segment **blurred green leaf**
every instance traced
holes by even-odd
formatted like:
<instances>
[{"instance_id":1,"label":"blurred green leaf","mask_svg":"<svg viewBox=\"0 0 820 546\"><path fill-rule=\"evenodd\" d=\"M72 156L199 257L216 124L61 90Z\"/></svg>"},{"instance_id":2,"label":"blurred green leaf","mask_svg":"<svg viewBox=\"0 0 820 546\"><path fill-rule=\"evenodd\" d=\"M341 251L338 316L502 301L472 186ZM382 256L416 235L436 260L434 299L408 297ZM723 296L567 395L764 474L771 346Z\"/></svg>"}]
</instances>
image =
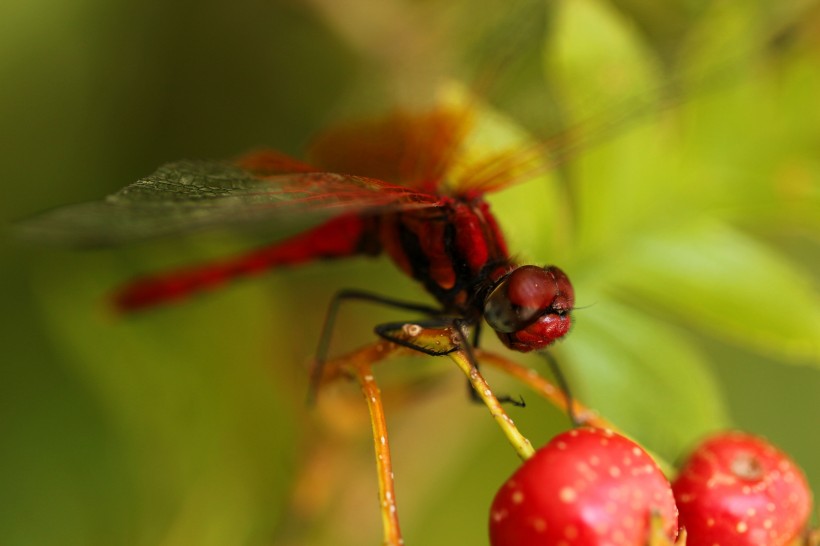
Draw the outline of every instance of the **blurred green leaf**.
<instances>
[{"instance_id":1,"label":"blurred green leaf","mask_svg":"<svg viewBox=\"0 0 820 546\"><path fill-rule=\"evenodd\" d=\"M546 67L550 81L558 88L560 95L560 106L572 120L594 111L594 105L608 104L613 105L658 88L662 77L654 65L652 55L638 38L630 24L606 3L589 0L580 0L562 3L546 55Z\"/></svg>"},{"instance_id":2,"label":"blurred green leaf","mask_svg":"<svg viewBox=\"0 0 820 546\"><path fill-rule=\"evenodd\" d=\"M713 221L695 222L678 230L650 233L637 240L617 268L608 272L612 277L612 294L627 299L634 295L644 298L653 305L663 306L666 310L711 335L722 336L745 347L778 354L790 361L806 359L820 366L820 300L813 288L811 277L757 241L730 227Z\"/></svg>"},{"instance_id":3,"label":"blurred green leaf","mask_svg":"<svg viewBox=\"0 0 820 546\"><path fill-rule=\"evenodd\" d=\"M132 486L129 523L139 531L134 543L219 544L247 540L263 520L270 531L271 516L283 513L292 476L288 470L295 464L291 447L299 432L293 425L294 405L301 406L302 397L285 391L274 397L278 378L289 377L286 369L270 368L278 361L261 347L271 322L262 287L249 285L228 299L211 299L199 313L180 309L156 316L117 320L102 304L101 286L112 286L124 274L113 253L99 253L89 257L86 266L96 274L91 278L76 270L64 272L63 279L74 288L70 293L54 283L43 283L39 294L53 337L61 341L65 359L88 384L126 449L119 471ZM222 319L235 313L245 317L245 327L237 329ZM293 360L283 350L277 357ZM47 266L39 275L47 276Z\"/></svg>"},{"instance_id":4,"label":"blurred green leaf","mask_svg":"<svg viewBox=\"0 0 820 546\"><path fill-rule=\"evenodd\" d=\"M585 298L593 304L576 312L576 326L572 334L573 343L563 343L560 349L567 357L575 384L581 387L581 397L617 425L621 426L669 460L673 460L693 439L709 431L727 426L728 422L720 390L705 358L693 346L689 338L676 329L603 295L598 297L586 291Z\"/></svg>"}]
</instances>

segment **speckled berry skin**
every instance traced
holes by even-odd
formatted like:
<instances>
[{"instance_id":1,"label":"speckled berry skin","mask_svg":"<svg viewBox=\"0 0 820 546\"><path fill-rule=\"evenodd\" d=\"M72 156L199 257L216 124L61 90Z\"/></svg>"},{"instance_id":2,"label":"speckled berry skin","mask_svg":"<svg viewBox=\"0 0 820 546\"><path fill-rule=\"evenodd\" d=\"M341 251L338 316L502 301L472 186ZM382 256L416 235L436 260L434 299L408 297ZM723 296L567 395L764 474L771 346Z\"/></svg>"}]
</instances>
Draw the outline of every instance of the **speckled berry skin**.
<instances>
[{"instance_id":1,"label":"speckled berry skin","mask_svg":"<svg viewBox=\"0 0 820 546\"><path fill-rule=\"evenodd\" d=\"M669 483L656 464L646 452L629 439L603 429L581 428L558 435L521 466L500 489L493 502L490 515L490 542L492 546L646 546L649 534L650 515L656 513L662 517L664 530L671 539L677 535L677 511Z\"/></svg>"},{"instance_id":2,"label":"speckled berry skin","mask_svg":"<svg viewBox=\"0 0 820 546\"><path fill-rule=\"evenodd\" d=\"M673 486L680 513L680 523L688 532L689 544L714 546L783 546L790 543L803 530L810 513L812 501L810 491L802 471L784 454L764 439L738 432L729 432L710 438L700 445L685 463Z\"/></svg>"}]
</instances>

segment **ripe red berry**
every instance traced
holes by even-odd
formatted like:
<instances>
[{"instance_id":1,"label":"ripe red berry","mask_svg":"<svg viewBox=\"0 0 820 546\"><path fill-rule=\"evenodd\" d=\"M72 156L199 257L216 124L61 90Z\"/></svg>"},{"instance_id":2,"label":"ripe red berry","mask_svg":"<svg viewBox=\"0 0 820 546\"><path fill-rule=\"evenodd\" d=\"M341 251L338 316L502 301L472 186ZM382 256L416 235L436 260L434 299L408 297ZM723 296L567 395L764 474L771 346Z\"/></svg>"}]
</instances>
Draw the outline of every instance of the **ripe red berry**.
<instances>
[{"instance_id":1,"label":"ripe red berry","mask_svg":"<svg viewBox=\"0 0 820 546\"><path fill-rule=\"evenodd\" d=\"M490 517L490 541L492 546L589 546L598 545L645 546L649 539L650 517L656 513L662 518L663 528L668 537L674 538L677 532L677 512L669 483L651 457L631 440L607 430L587 428L580 428L558 435L521 466L500 489L493 502Z\"/></svg>"},{"instance_id":2,"label":"ripe red berry","mask_svg":"<svg viewBox=\"0 0 820 546\"><path fill-rule=\"evenodd\" d=\"M673 486L680 513L680 524L687 529L690 545L782 546L790 543L805 527L811 508L811 495L805 478L800 469L784 454L765 440L744 433L730 432L710 438L699 446L685 463Z\"/></svg>"}]
</instances>

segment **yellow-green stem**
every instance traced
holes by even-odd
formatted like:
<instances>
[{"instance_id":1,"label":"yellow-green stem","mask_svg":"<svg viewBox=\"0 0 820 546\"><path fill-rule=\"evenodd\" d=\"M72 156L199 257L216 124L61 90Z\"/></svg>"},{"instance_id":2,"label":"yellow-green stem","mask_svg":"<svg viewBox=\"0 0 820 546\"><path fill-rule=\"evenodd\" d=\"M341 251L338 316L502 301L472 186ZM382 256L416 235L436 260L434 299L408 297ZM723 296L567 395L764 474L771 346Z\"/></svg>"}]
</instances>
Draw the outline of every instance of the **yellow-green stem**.
<instances>
[{"instance_id":1,"label":"yellow-green stem","mask_svg":"<svg viewBox=\"0 0 820 546\"><path fill-rule=\"evenodd\" d=\"M484 364L495 367L528 385L537 393L550 402L563 412L567 414L568 402L565 393L546 379L538 374L536 370L522 366L496 354L483 351L476 351L478 359ZM600 416L593 410L585 406L576 400L573 400L573 407L575 415L579 417L582 423L593 427L610 429L623 435L628 436L609 421ZM675 467L664 459L651 451L647 450L664 473L669 479L673 479L676 473Z\"/></svg>"},{"instance_id":2,"label":"yellow-green stem","mask_svg":"<svg viewBox=\"0 0 820 546\"><path fill-rule=\"evenodd\" d=\"M487 407L494 419L522 460L527 460L533 455L535 450L529 440L521 434L511 419L504 410L487 383L476 367L472 364L464 351L460 350L452 352L448 355L466 375L475 391Z\"/></svg>"},{"instance_id":3,"label":"yellow-green stem","mask_svg":"<svg viewBox=\"0 0 820 546\"><path fill-rule=\"evenodd\" d=\"M380 390L374 379L370 365L366 363L359 363L355 369L356 376L367 404L371 419L379 487L379 498L383 523L384 541L384 546L401 546L403 542L400 530L396 506L393 473L385 419Z\"/></svg>"}]
</instances>

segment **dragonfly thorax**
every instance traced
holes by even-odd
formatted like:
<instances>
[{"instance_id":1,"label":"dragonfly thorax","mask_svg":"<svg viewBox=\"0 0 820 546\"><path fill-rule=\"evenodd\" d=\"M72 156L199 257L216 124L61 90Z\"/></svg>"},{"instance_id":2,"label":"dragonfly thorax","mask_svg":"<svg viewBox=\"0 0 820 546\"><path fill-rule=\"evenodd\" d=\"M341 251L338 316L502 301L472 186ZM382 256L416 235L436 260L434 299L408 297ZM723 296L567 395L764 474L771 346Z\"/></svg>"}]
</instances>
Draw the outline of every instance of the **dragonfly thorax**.
<instances>
[{"instance_id":1,"label":"dragonfly thorax","mask_svg":"<svg viewBox=\"0 0 820 546\"><path fill-rule=\"evenodd\" d=\"M478 322L483 317L507 347L524 352L541 349L551 344L569 331L575 292L567 276L557 267L516 266L509 257L502 233L487 203L478 196L465 198L442 198L437 206L420 210L410 210L374 217L370 233L378 235L378 245L405 272L420 282L439 302L446 313L461 316L471 322Z\"/></svg>"}]
</instances>

